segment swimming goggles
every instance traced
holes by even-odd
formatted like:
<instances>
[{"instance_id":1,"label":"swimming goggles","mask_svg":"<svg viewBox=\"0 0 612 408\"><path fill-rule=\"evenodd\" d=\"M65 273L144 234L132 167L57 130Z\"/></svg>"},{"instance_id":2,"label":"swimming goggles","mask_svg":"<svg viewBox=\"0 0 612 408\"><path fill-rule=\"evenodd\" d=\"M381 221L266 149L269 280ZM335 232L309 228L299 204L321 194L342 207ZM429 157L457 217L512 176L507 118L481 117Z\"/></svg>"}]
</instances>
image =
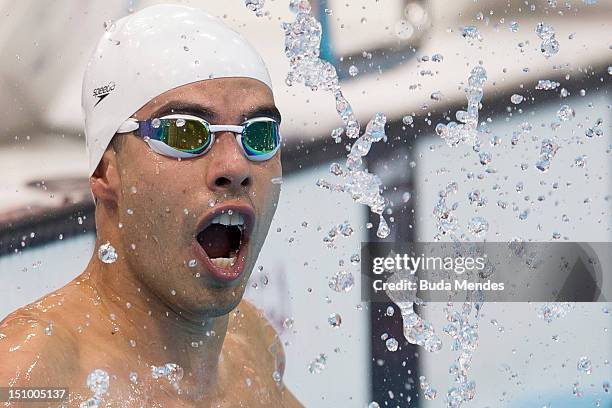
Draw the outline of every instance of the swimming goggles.
<instances>
[{"instance_id":1,"label":"swimming goggles","mask_svg":"<svg viewBox=\"0 0 612 408\"><path fill-rule=\"evenodd\" d=\"M280 148L281 142L278 122L272 118L264 117L251 118L240 125L212 125L202 118L186 114L173 114L161 117L144 120L129 118L118 128L117 133L128 133L132 132L145 140L152 150L162 155L177 158L192 158L202 156L212 147L216 132L226 131L233 132L247 159L254 161L264 161L273 157Z\"/></svg>"}]
</instances>

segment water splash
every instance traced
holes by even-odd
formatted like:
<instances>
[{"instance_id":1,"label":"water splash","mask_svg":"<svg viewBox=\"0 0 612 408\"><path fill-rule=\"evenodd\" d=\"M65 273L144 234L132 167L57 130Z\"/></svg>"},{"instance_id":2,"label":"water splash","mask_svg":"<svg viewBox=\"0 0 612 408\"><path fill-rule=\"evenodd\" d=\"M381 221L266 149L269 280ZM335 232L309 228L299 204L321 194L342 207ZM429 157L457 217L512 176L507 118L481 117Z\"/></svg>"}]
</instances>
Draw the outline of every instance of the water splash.
<instances>
[{"instance_id":1,"label":"water splash","mask_svg":"<svg viewBox=\"0 0 612 408\"><path fill-rule=\"evenodd\" d=\"M567 313L573 309L574 304L570 302L552 302L544 304L538 311L538 317L544 320L549 323L557 319L565 317Z\"/></svg>"},{"instance_id":2,"label":"water splash","mask_svg":"<svg viewBox=\"0 0 612 408\"><path fill-rule=\"evenodd\" d=\"M345 192L351 195L354 201L369 206L372 212L379 215L380 220L377 235L380 239L389 236L390 230L382 214L386 203L380 192L382 183L378 177L365 169L362 158L369 153L372 143L385 139L384 127L386 122L386 117L378 112L373 119L367 124L365 133L356 140L351 147L344 166L335 163L330 170L332 174L343 179L343 183L336 184L321 180L317 181L317 185L331 190ZM347 136L349 131L347 126Z\"/></svg>"},{"instance_id":3,"label":"water splash","mask_svg":"<svg viewBox=\"0 0 612 408\"><path fill-rule=\"evenodd\" d=\"M555 54L557 54L559 50L559 43L555 36L555 32L552 26L541 22L536 26L535 32L542 41L540 45L540 50L546 58L548 58Z\"/></svg>"},{"instance_id":4,"label":"water splash","mask_svg":"<svg viewBox=\"0 0 612 408\"><path fill-rule=\"evenodd\" d=\"M291 22L285 22L281 25L285 32L285 55L289 59L290 69L286 78L286 83L290 86L296 83L301 83L313 90L324 90L333 94L336 101L336 110L343 122L346 136L352 139L356 139L350 149L342 175L345 183L336 185L320 180L316 184L334 191L341 191L349 193L356 202L369 206L371 211L382 216L385 206L385 201L381 194L381 181L377 176L368 172L363 166L362 159L369 151L371 144L384 138L384 127L386 120L385 116L379 113L369 122L365 133L360 137L360 126L351 106L342 93L335 67L330 63L320 58L320 45L322 33L321 25L315 18L310 15L311 7L308 0L291 0L289 6L291 11L295 13L295 20ZM388 229L379 228L380 235L384 237L388 236ZM335 132L335 140L340 136Z\"/></svg>"},{"instance_id":5,"label":"water splash","mask_svg":"<svg viewBox=\"0 0 612 408\"><path fill-rule=\"evenodd\" d=\"M476 310L474 318L477 319L479 315L479 311L482 305L476 302L465 302L459 311L453 310L453 303L449 302L445 310L449 323L444 327L443 331L452 338L451 349L459 352L457 359L449 368L449 373L454 376L454 380L456 385L450 388L447 393L447 408L460 408L464 402L472 401L475 396L475 382L468 379L467 374L470 367L473 354L477 347L479 342L478 329L478 323L469 321L472 310Z\"/></svg>"},{"instance_id":6,"label":"water splash","mask_svg":"<svg viewBox=\"0 0 612 408\"><path fill-rule=\"evenodd\" d=\"M331 228L327 234L323 239L323 243L324 242L328 248L335 248L335 241L337 237L341 236L345 237L349 237L353 234L354 230L347 220L342 223L338 224Z\"/></svg>"},{"instance_id":7,"label":"water splash","mask_svg":"<svg viewBox=\"0 0 612 408\"><path fill-rule=\"evenodd\" d=\"M419 382L420 388L422 392L422 396L427 400L434 400L437 396L437 390L433 389L427 380L425 376L420 376L419 378Z\"/></svg>"},{"instance_id":8,"label":"water splash","mask_svg":"<svg viewBox=\"0 0 612 408\"><path fill-rule=\"evenodd\" d=\"M458 206L457 202L449 206L447 202L449 195L458 193L458 183L453 181L453 182L448 183L444 190L441 190L438 195L438 200L434 208L433 213L435 218L436 226L438 232L434 237L434 241L438 241L442 239L443 236L448 235L452 237L456 235L455 233L458 229L458 220L454 213Z\"/></svg>"},{"instance_id":9,"label":"water splash","mask_svg":"<svg viewBox=\"0 0 612 408\"><path fill-rule=\"evenodd\" d=\"M483 86L487 79L486 69L479 64L472 69L468 78L468 86L464 89L468 102L468 106L466 111L461 110L456 112L456 118L460 123L452 121L447 124L438 123L435 128L436 133L451 147L455 147L460 143L475 144L477 140L478 112L483 95Z\"/></svg>"},{"instance_id":10,"label":"water splash","mask_svg":"<svg viewBox=\"0 0 612 408\"><path fill-rule=\"evenodd\" d=\"M560 86L560 83L555 81L547 80L538 80L538 84L536 85L535 89L540 90L553 90Z\"/></svg>"},{"instance_id":11,"label":"water splash","mask_svg":"<svg viewBox=\"0 0 612 408\"><path fill-rule=\"evenodd\" d=\"M552 158L554 157L558 149L558 145L554 143L551 139L543 139L541 146L539 159L535 166L539 171L544 172L549 170Z\"/></svg>"},{"instance_id":12,"label":"water splash","mask_svg":"<svg viewBox=\"0 0 612 408\"><path fill-rule=\"evenodd\" d=\"M439 351L442 347L442 343L431 324L420 317L414 310L414 302L398 302L396 303L400 309L403 320L403 332L406 339L409 343L421 346L428 352L434 352Z\"/></svg>"}]
</instances>

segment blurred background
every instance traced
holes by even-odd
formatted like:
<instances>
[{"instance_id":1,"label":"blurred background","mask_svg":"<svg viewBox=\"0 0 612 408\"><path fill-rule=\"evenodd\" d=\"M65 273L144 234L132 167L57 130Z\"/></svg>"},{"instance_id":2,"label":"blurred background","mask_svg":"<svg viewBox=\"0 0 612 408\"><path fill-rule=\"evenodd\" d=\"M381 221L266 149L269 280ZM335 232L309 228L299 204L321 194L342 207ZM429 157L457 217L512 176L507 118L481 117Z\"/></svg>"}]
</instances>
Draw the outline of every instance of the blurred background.
<instances>
[{"instance_id":1,"label":"blurred background","mask_svg":"<svg viewBox=\"0 0 612 408\"><path fill-rule=\"evenodd\" d=\"M440 190L454 180L459 187L448 203L456 202L457 236L465 240L612 241L612 143L610 82L612 73L612 2L589 0L474 1L312 0L312 13L322 24L321 57L336 66L343 91L363 127L378 111L387 115L386 141L377 143L366 158L368 169L382 179L391 234L386 240L432 241L439 231L433 212ZM390 317L387 308L393 304L363 302L360 297L359 263L354 260L362 241L374 241L378 218L345 195L316 187L319 178L335 181L328 168L334 162L344 163L348 138L336 143L329 133L341 125L332 94L284 83L289 68L281 23L294 21L286 0L266 0L263 17L257 17L241 0L172 2L206 8L250 40L263 56L272 76L276 103L283 115L283 185L278 210L246 296L264 309L285 342L287 361L285 382L307 407L365 407L373 402L386 407L446 406L446 393L454 384L448 368L457 357L443 332L445 305L432 303L419 310L437 329L445 345L439 353L430 353L404 340L399 312ZM4 57L0 69L0 177L0 318L68 282L82 271L94 250L94 209L89 192L80 96L84 66L106 22L160 1L0 1L0 48ZM608 388L612 375L609 303L576 303L565 316L548 323L538 317L539 303L485 303L478 323L480 340L468 374L476 385L475 399L467 407L612 407ZM489 152L492 160L483 164L471 144L450 148L434 131L437 122L447 123L467 105L464 89L470 70L481 62L488 74L479 120L488 126L480 136L481 150ZM535 28L540 21L553 26L560 50L549 58L544 55ZM535 168L543 139L552 138L560 146L547 172ZM340 270L356 275L354 289L342 294L329 289L329 279ZM322 241L329 230L346 221L353 227L353 235L338 237L332 249ZM479 237L470 234L468 224L474 215L487 219L488 231ZM426 399L418 384L422 375L438 393L434 399ZM593 363L590 374L576 369L577 361L585 355ZM467 197L476 189L487 199L480 207ZM327 318L335 312L341 316L341 326L332 328ZM389 351L384 338L397 338L400 348ZM553 82L553 89L537 89L540 79ZM326 362L313 371L311 363L323 354ZM558 116L561 106L567 105L574 113Z\"/></svg>"}]
</instances>

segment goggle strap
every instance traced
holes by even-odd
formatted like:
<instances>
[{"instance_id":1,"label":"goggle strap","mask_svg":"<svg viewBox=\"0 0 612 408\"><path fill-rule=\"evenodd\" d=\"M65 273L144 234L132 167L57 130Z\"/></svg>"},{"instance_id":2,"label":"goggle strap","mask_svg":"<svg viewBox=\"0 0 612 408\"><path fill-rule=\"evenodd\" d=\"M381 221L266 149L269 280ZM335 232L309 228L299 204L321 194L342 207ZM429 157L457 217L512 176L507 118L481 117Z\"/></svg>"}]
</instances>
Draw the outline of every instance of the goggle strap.
<instances>
[{"instance_id":1,"label":"goggle strap","mask_svg":"<svg viewBox=\"0 0 612 408\"><path fill-rule=\"evenodd\" d=\"M138 120L133 118L129 118L124 122L122 124L116 132L117 133L129 133L138 129L139 127L139 122Z\"/></svg>"}]
</instances>

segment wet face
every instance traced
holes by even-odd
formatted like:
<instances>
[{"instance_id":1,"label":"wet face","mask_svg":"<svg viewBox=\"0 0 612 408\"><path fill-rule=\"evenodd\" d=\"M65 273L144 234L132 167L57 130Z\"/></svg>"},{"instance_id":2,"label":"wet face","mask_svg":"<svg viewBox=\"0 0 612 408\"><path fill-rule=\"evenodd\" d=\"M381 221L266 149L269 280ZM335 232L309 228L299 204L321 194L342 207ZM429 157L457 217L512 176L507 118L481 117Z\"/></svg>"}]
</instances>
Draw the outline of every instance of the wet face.
<instances>
[{"instance_id":1,"label":"wet face","mask_svg":"<svg viewBox=\"0 0 612 408\"><path fill-rule=\"evenodd\" d=\"M205 315L222 315L238 305L272 220L280 192L280 185L271 181L281 176L280 152L267 161L251 161L246 158L233 132L217 132L212 148L202 157L181 160L156 154L141 138L127 133L116 156L119 191L117 195L117 221L121 226L118 231L130 270L151 290L168 305L184 314ZM248 78L219 78L190 84L168 91L151 101L132 117L142 120L174 113L184 113L202 117L212 124L239 125L247 119L262 116L277 118L272 91L261 82Z\"/></svg>"}]
</instances>

